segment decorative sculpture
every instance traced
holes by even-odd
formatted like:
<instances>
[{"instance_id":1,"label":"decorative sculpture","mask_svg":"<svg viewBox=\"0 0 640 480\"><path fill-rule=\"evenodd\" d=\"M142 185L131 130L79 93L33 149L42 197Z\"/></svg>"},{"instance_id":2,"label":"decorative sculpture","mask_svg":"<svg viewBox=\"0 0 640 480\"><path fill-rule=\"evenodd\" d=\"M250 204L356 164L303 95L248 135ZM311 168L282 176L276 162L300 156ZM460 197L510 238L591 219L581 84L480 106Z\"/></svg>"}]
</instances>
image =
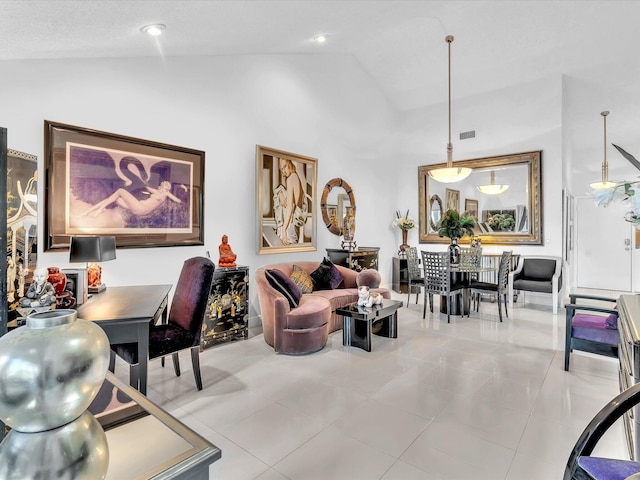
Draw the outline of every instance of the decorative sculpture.
<instances>
[{"instance_id":1,"label":"decorative sculpture","mask_svg":"<svg viewBox=\"0 0 640 480\"><path fill-rule=\"evenodd\" d=\"M226 234L222 236L222 242L219 247L219 252L220 256L218 266L221 267L235 267L237 263L235 263L237 256L233 251L228 243L228 237Z\"/></svg>"},{"instance_id":2,"label":"decorative sculpture","mask_svg":"<svg viewBox=\"0 0 640 480\"><path fill-rule=\"evenodd\" d=\"M56 302L56 293L52 284L47 281L49 273L47 267L43 267L37 269L34 273L34 282L29 287L25 296L19 300L20 307L40 307L49 306Z\"/></svg>"},{"instance_id":3,"label":"decorative sculpture","mask_svg":"<svg viewBox=\"0 0 640 480\"><path fill-rule=\"evenodd\" d=\"M381 294L376 292L370 292L370 287L366 286L359 286L358 289L358 294L359 298L358 302L358 306L369 307L376 305L381 305L383 302L383 298Z\"/></svg>"}]
</instances>

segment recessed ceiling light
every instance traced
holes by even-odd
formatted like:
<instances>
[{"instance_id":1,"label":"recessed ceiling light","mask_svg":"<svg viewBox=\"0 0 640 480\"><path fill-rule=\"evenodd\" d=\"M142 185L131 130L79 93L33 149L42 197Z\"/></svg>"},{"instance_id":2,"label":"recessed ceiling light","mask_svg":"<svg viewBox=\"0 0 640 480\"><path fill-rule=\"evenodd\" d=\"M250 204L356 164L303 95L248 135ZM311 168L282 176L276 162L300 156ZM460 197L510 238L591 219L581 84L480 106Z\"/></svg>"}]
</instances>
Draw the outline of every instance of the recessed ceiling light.
<instances>
[{"instance_id":1,"label":"recessed ceiling light","mask_svg":"<svg viewBox=\"0 0 640 480\"><path fill-rule=\"evenodd\" d=\"M157 36L161 35L166 28L167 27L163 24L151 24L153 25L148 25L141 28L140 30L144 33L153 36Z\"/></svg>"},{"instance_id":2,"label":"recessed ceiling light","mask_svg":"<svg viewBox=\"0 0 640 480\"><path fill-rule=\"evenodd\" d=\"M314 42L321 44L327 41L329 35L325 34L320 34L316 36L313 39Z\"/></svg>"}]
</instances>

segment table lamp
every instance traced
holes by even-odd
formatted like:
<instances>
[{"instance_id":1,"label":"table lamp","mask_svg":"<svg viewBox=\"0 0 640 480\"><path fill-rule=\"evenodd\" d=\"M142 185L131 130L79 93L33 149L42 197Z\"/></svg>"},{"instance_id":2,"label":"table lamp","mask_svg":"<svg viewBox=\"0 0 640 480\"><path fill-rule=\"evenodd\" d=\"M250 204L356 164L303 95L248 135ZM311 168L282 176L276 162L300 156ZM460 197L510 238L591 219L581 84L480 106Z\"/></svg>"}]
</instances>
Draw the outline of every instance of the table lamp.
<instances>
[{"instance_id":1,"label":"table lamp","mask_svg":"<svg viewBox=\"0 0 640 480\"><path fill-rule=\"evenodd\" d=\"M70 243L70 256L69 261L72 263L78 263L83 262L87 263L88 279L88 293L99 293L106 289L106 285L101 282L101 267L96 263L116 259L116 245L114 236L72 236Z\"/></svg>"}]
</instances>

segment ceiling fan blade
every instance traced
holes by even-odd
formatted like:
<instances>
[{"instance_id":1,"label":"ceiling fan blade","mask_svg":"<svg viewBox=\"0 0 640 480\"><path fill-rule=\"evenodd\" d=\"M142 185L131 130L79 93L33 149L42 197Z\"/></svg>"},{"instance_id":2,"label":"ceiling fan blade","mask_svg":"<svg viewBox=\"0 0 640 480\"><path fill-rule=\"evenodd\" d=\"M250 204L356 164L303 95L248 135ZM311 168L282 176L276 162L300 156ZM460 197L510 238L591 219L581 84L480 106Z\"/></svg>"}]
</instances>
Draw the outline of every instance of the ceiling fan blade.
<instances>
[{"instance_id":1,"label":"ceiling fan blade","mask_svg":"<svg viewBox=\"0 0 640 480\"><path fill-rule=\"evenodd\" d=\"M624 158L625 158L634 166L639 170L640 170L640 163L634 156L630 154L620 147L614 144L612 144L621 154Z\"/></svg>"}]
</instances>

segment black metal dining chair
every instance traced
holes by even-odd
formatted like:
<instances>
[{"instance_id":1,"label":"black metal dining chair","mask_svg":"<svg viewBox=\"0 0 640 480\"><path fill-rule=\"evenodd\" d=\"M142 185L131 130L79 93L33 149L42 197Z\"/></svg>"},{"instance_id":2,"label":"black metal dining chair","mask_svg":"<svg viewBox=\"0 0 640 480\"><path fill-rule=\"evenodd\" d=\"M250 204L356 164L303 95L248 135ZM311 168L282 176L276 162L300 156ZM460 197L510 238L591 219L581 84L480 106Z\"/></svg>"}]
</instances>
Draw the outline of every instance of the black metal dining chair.
<instances>
[{"instance_id":1,"label":"black metal dining chair","mask_svg":"<svg viewBox=\"0 0 640 480\"><path fill-rule=\"evenodd\" d=\"M480 294L493 294L497 297L499 321L503 322L502 313L502 303L504 302L505 315L508 319L508 282L511 264L512 251L503 251L499 266L496 283L484 282L476 280L470 282L469 287L473 300L476 311L479 311L480 299Z\"/></svg>"},{"instance_id":2,"label":"black metal dining chair","mask_svg":"<svg viewBox=\"0 0 640 480\"><path fill-rule=\"evenodd\" d=\"M420 269L418 252L416 247L411 247L405 250L407 263L408 285L407 307L409 306L411 293L415 290L416 292L416 305L418 302L420 291L424 286L424 278Z\"/></svg>"}]
</instances>

